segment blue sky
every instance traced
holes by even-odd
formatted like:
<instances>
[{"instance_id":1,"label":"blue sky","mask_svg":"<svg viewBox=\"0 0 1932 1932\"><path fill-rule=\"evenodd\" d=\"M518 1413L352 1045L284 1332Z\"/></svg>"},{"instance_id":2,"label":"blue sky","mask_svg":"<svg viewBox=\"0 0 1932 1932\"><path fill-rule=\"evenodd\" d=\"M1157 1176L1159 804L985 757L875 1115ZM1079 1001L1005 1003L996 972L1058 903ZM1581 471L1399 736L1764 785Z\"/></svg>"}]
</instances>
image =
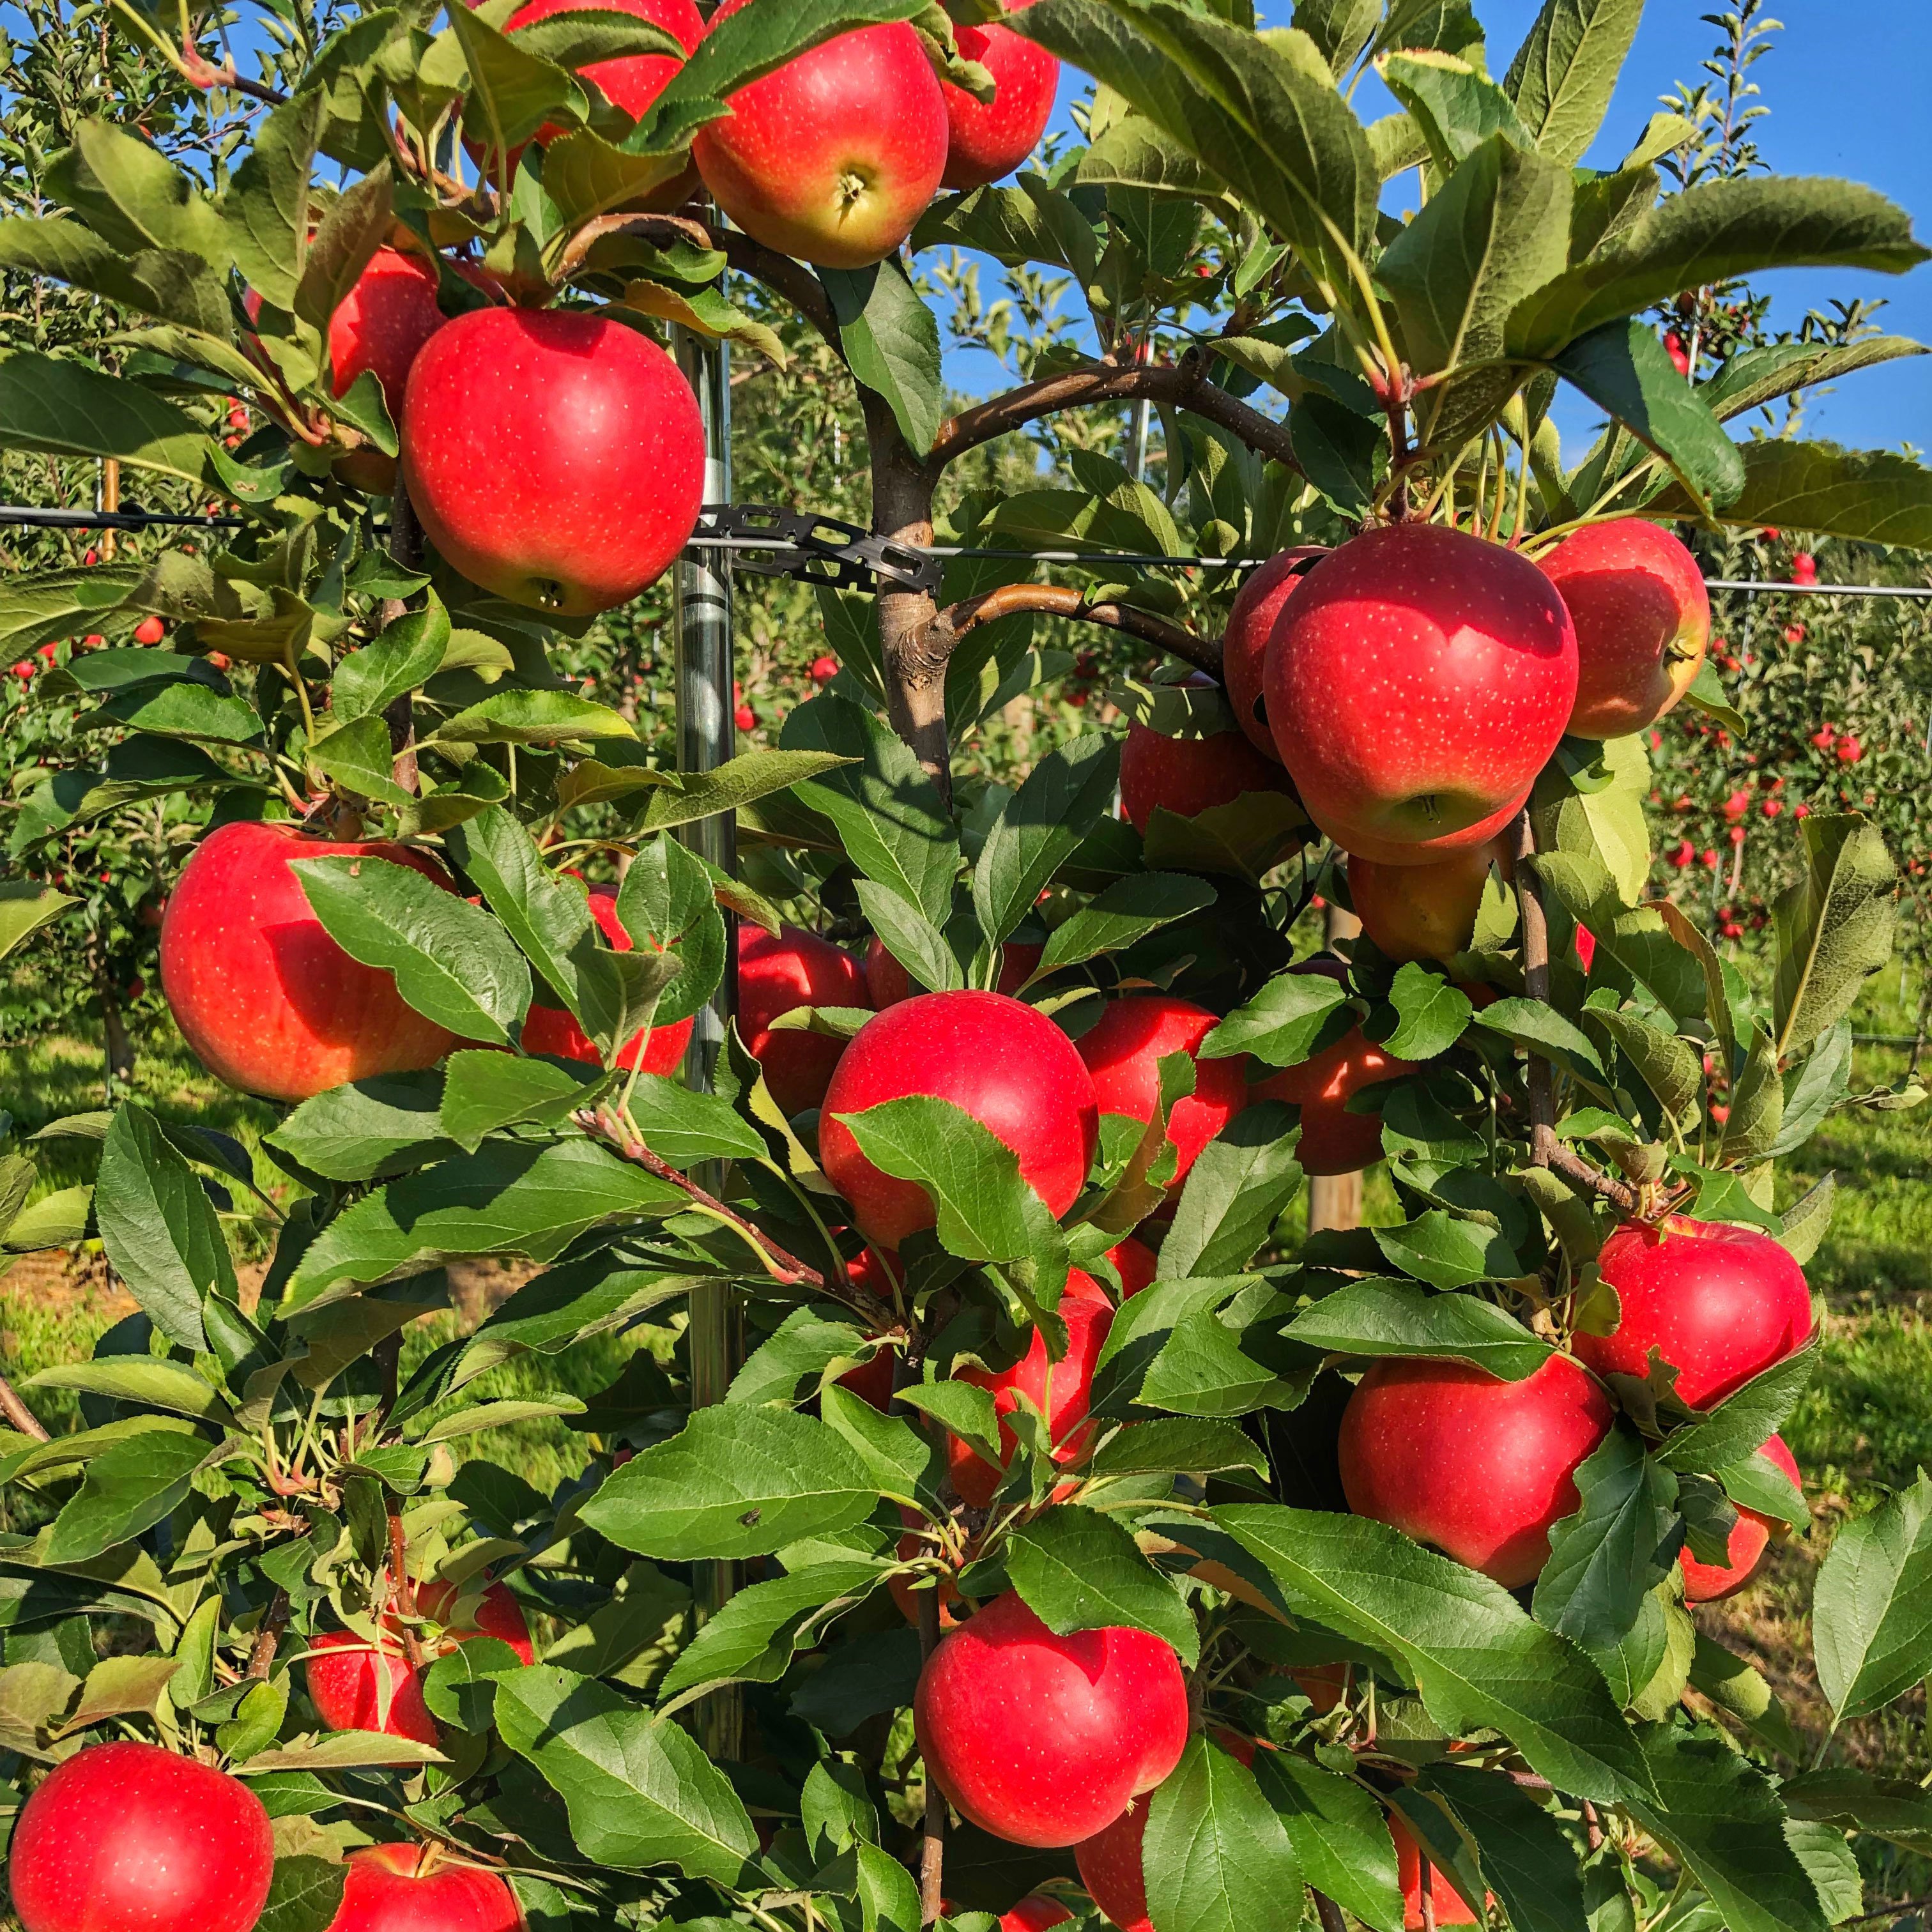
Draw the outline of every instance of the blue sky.
<instances>
[{"instance_id":1,"label":"blue sky","mask_svg":"<svg viewBox=\"0 0 1932 1932\"><path fill-rule=\"evenodd\" d=\"M1932 112L1925 100L1932 80L1932 4L1928 0L1788 0L1774 10L1786 24L1752 73L1772 112L1754 130L1764 157L1777 173L1838 176L1875 187L1913 214L1918 236L1932 246ZM1652 0L1588 165L1614 166L1678 79L1694 82L1718 34L1700 16L1720 10L1726 0ZM1932 445L1932 356L1863 371L1808 409L1804 434L1864 447ZM1886 331L1932 343L1932 263L1904 277L1838 271L1784 271L1760 280L1774 298L1773 326L1795 328L1808 308L1857 296L1889 301L1878 320ZM1477 14L1488 30L1490 66L1500 73L1536 16L1539 0L1474 0ZM962 354L949 358L951 380L970 392L986 391L998 380L988 357ZM1567 443L1588 433L1590 406L1574 395L1556 413ZM1372 80L1357 94L1358 110L1370 118L1394 105ZM1286 23L1291 0L1262 0L1263 25ZM1060 121L1079 80L1064 76Z\"/></svg>"}]
</instances>

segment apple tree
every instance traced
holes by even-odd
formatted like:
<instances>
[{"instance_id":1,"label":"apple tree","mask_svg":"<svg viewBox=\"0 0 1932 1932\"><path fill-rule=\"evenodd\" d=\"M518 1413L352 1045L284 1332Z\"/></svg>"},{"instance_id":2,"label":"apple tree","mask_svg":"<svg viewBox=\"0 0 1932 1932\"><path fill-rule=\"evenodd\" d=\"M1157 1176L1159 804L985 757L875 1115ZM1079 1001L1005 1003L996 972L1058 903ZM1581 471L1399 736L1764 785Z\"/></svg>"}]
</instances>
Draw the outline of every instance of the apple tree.
<instances>
[{"instance_id":1,"label":"apple tree","mask_svg":"<svg viewBox=\"0 0 1932 1932\"><path fill-rule=\"evenodd\" d=\"M1840 181L1661 177L1698 122L1660 115L1615 169L1582 167L1637 26L1637 0L1552 0L1506 62L1462 0L1301 0L1286 28L1164 0L1036 0L1021 14L898 0L757 0L734 7L364 11L241 76L211 21L165 28L132 0L122 14L212 98L252 104L219 168L182 167L111 119L81 121L49 173L57 206L0 222L0 260L116 307L112 342L0 354L0 446L61 461L106 460L239 519L220 541L16 580L5 604L14 652L100 626L34 693L79 710L94 748L28 800L48 825L164 800L199 832L160 934L163 991L211 1071L286 1106L262 1156L293 1187L259 1298L244 1306L224 1222L258 1176L245 1150L190 1117L129 1102L44 1130L99 1148L91 1192L32 1207L37 1147L5 1150L0 1193L13 1247L94 1233L139 1307L82 1360L6 1385L0 1726L16 1800L8 1880L27 1932L77 1932L76 1886L148 1928L380 1928L431 1899L503 1927L1027 1928L1102 1916L1126 1932L1492 1922L1535 1932L1658 1922L1816 1932L1861 1912L1860 1835L1925 1843L1928 1800L1846 1762L1695 1616L1810 1516L1778 1431L1815 1359L1807 1262L1830 1222L1829 1182L1780 1211L1776 1168L1847 1096L1850 1009L1890 952L1896 884L1882 837L1856 808L1795 815L1765 978L1748 978L1648 880L1655 721L1730 714L1696 566L1673 527L1932 546L1932 478L1905 456L1739 436L1751 411L1911 345L1767 344L1693 387L1647 316L1685 290L1800 263L1904 272L1924 258L1900 210ZM568 666L692 532L705 457L697 406L658 336L777 356L802 339L860 406L872 530L904 554L876 595L818 598L832 675L760 751L683 770ZM1838 1530L1812 1606L1816 1676L1837 1724L1892 1704L1928 1669L1925 1484ZM987 256L1016 277L1016 316L1063 276L1086 308L1001 395L948 407L936 293ZM994 716L1062 671L1043 626L1087 640L1127 720L955 790ZM476 1329L425 1352L411 1334L473 1256L520 1257L527 1280ZM1387 1160L1400 1220L1303 1235L1304 1180ZM466 1444L536 1414L582 1432L583 1469L548 1494ZM172 1806L227 1839L118 1894L117 1846ZM1090 78L1076 141L1002 184L1040 132L1058 61ZM622 1334L640 1343L608 1388L528 1390L573 1343ZM1158 418L1163 488L1120 460L1122 410ZM1549 411L1566 383L1605 418L1588 449L1565 451ZM1353 901L1362 935L1310 952L1315 898ZM1030 431L1052 472L988 471L982 452ZM10 940L62 909L26 880L4 902ZM698 832L728 814L758 868L749 884ZM83 1428L49 1438L35 1395L77 1392ZM1398 106L1366 124L1351 102L1372 71Z\"/></svg>"}]
</instances>

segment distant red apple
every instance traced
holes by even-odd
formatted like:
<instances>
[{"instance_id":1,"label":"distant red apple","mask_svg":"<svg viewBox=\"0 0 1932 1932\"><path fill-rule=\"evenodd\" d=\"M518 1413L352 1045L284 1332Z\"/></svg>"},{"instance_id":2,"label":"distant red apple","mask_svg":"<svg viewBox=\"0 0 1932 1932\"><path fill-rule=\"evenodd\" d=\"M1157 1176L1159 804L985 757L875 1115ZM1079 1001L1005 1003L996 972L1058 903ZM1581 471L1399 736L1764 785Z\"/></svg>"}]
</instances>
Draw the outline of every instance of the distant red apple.
<instances>
[{"instance_id":1,"label":"distant red apple","mask_svg":"<svg viewBox=\"0 0 1932 1932\"><path fill-rule=\"evenodd\" d=\"M1550 1527L1580 1505L1574 1472L1609 1432L1615 1414L1606 1392L1573 1358L1557 1354L1522 1382L1508 1382L1482 1369L1447 1358L1380 1358L1369 1366L1344 1412L1339 1442L1341 1480L1352 1511L1388 1523L1512 1589L1534 1580L1548 1559Z\"/></svg>"},{"instance_id":2,"label":"distant red apple","mask_svg":"<svg viewBox=\"0 0 1932 1932\"><path fill-rule=\"evenodd\" d=\"M1018 1407L1021 1395L1047 1417L1055 1462L1069 1464L1084 1453L1094 1432L1088 1418L1093 1372L1112 1323L1114 1307L1093 1277L1072 1269L1058 1310L1069 1328L1069 1353L1058 1362L1049 1362L1044 1335L1034 1328L1027 1352L1018 1363L998 1372L968 1367L954 1378L992 1390L1000 1420L1000 1465L990 1464L957 1436L947 1436L948 1464L954 1487L969 1506L983 1508L991 1502L1018 1444L1006 1418Z\"/></svg>"},{"instance_id":3,"label":"distant red apple","mask_svg":"<svg viewBox=\"0 0 1932 1932\"><path fill-rule=\"evenodd\" d=\"M1266 718L1264 661L1267 647L1280 613L1316 560L1328 554L1324 548L1301 546L1282 551L1264 563L1246 580L1234 599L1222 640L1222 680L1237 720L1252 743L1273 764L1280 764L1280 754Z\"/></svg>"},{"instance_id":4,"label":"distant red apple","mask_svg":"<svg viewBox=\"0 0 1932 1932\"><path fill-rule=\"evenodd\" d=\"M1130 724L1120 754L1120 788L1122 814L1144 836L1156 806L1186 819L1214 807L1232 803L1246 794L1288 791L1290 788L1278 762L1265 758L1239 731L1220 731L1202 738L1170 737L1136 720ZM1205 676L1196 676L1190 683L1211 684Z\"/></svg>"},{"instance_id":5,"label":"distant red apple","mask_svg":"<svg viewBox=\"0 0 1932 1932\"><path fill-rule=\"evenodd\" d=\"M695 398L670 356L640 333L599 315L490 308L454 319L424 346L410 374L401 423L404 468L418 518L444 560L481 587L514 602L562 615L585 616L626 602L662 574L692 534L703 497L704 431Z\"/></svg>"},{"instance_id":6,"label":"distant red apple","mask_svg":"<svg viewBox=\"0 0 1932 1932\"><path fill-rule=\"evenodd\" d=\"M601 1066L598 1049L566 1009L532 1004L523 1023L520 1040L526 1052L562 1058ZM626 1070L639 1066L646 1072L664 1076L674 1074L682 1061L694 1023L692 1017L662 1026L639 1030L625 1046L616 1064ZM590 908L598 925L616 952L631 951L633 940L616 914L617 888L601 884L590 888Z\"/></svg>"},{"instance_id":7,"label":"distant red apple","mask_svg":"<svg viewBox=\"0 0 1932 1932\"><path fill-rule=\"evenodd\" d=\"M261 1913L271 1883L275 1853L269 1818L260 1800L245 1784L202 1762L144 1742L119 1741L85 1748L54 1767L20 1808L8 1850L7 1874L14 1911L25 1932L250 1932Z\"/></svg>"},{"instance_id":8,"label":"distant red apple","mask_svg":"<svg viewBox=\"0 0 1932 1932\"><path fill-rule=\"evenodd\" d=\"M526 1921L508 1884L495 1872L460 1860L441 1846L409 1843L385 1843L355 1850L347 1858L342 1901L326 1932L524 1932Z\"/></svg>"},{"instance_id":9,"label":"distant red apple","mask_svg":"<svg viewBox=\"0 0 1932 1932\"><path fill-rule=\"evenodd\" d=\"M1468 948L1492 864L1498 865L1505 880L1513 877L1514 866L1506 837L1441 855L1427 866L1384 865L1351 855L1346 868L1351 901L1364 930L1380 951L1393 961L1448 960Z\"/></svg>"},{"instance_id":10,"label":"distant red apple","mask_svg":"<svg viewBox=\"0 0 1932 1932\"><path fill-rule=\"evenodd\" d=\"M1546 576L1517 553L1448 526L1413 522L1377 528L1341 547L1314 568L1280 615L1266 655L1266 703L1278 749L1310 817L1346 851L1385 863L1420 864L1493 838L1517 812L1564 733L1574 706L1577 676L1576 640L1568 611Z\"/></svg>"},{"instance_id":11,"label":"distant red apple","mask_svg":"<svg viewBox=\"0 0 1932 1932\"><path fill-rule=\"evenodd\" d=\"M1397 1856L1398 1880L1402 1896L1405 1932L1422 1932L1426 1922L1422 1908L1421 1862L1420 1847L1404 1821L1392 1814L1388 1821ZM1478 1924L1478 1916L1462 1899L1440 1869L1431 1864L1429 1901L1433 1923L1439 1928Z\"/></svg>"},{"instance_id":12,"label":"distant red apple","mask_svg":"<svg viewBox=\"0 0 1932 1932\"><path fill-rule=\"evenodd\" d=\"M1540 567L1562 596L1575 626L1579 664L1578 688L1568 730L1593 739L1622 736L1645 729L1670 710L1694 682L1706 656L1711 628L1710 605L1700 564L1686 546L1667 528L1635 518L1585 526L1540 558Z\"/></svg>"},{"instance_id":13,"label":"distant red apple","mask_svg":"<svg viewBox=\"0 0 1932 1932\"><path fill-rule=\"evenodd\" d=\"M1787 1523L1741 1505L1729 1538L1726 1560L1722 1564L1700 1562L1686 1546L1679 1554L1687 1600L1694 1604L1724 1600L1742 1590L1754 1576L1772 1540L1789 1534ZM1802 1478L1797 1464L1782 1438L1774 1433L1758 1450L1802 1488Z\"/></svg>"},{"instance_id":14,"label":"distant red apple","mask_svg":"<svg viewBox=\"0 0 1932 1932\"><path fill-rule=\"evenodd\" d=\"M422 851L386 842L340 842L308 838L292 824L236 821L216 830L194 850L168 900L159 938L162 991L190 1047L211 1072L232 1087L272 1099L296 1102L351 1080L430 1066L454 1043L454 1036L406 1004L390 973L357 963L334 944L312 910L290 861L323 857L379 858L410 866L446 890L454 890L442 868Z\"/></svg>"},{"instance_id":15,"label":"distant red apple","mask_svg":"<svg viewBox=\"0 0 1932 1932\"><path fill-rule=\"evenodd\" d=\"M946 161L949 123L939 81L914 28L901 22L849 31L802 55L729 97L730 116L700 128L692 148L704 182L724 212L755 239L782 253L827 268L857 268L884 260L903 242L938 189ZM711 20L716 24L757 0L726 0Z\"/></svg>"},{"instance_id":16,"label":"distant red apple","mask_svg":"<svg viewBox=\"0 0 1932 1932\"><path fill-rule=\"evenodd\" d=\"M774 1020L803 1006L866 1008L870 1004L863 968L850 953L808 932L788 925L776 938L747 922L739 930L736 1024L748 1050L759 1061L773 1099L789 1117L820 1104L848 1042L841 1038L800 1030L772 1030Z\"/></svg>"},{"instance_id":17,"label":"distant red apple","mask_svg":"<svg viewBox=\"0 0 1932 1932\"><path fill-rule=\"evenodd\" d=\"M926 989L916 988L906 970L876 935L868 943L864 959L864 973L871 1005L880 1012ZM1003 946L1000 968L995 990L1004 994L1016 994L1036 968L1045 950L1044 944L1009 939Z\"/></svg>"},{"instance_id":18,"label":"distant red apple","mask_svg":"<svg viewBox=\"0 0 1932 1932\"><path fill-rule=\"evenodd\" d=\"M967 991L922 994L901 1003L868 1021L844 1050L822 1104L818 1136L820 1164L853 1207L854 1221L875 1243L896 1248L910 1232L934 1225L931 1199L918 1184L887 1176L866 1158L839 1116L911 1095L946 1099L976 1119L1018 1155L1020 1172L1054 1216L1064 1214L1078 1196L1098 1147L1098 1111L1092 1080L1072 1043L1051 1019L1024 1003L994 992Z\"/></svg>"},{"instance_id":19,"label":"distant red apple","mask_svg":"<svg viewBox=\"0 0 1932 1932\"><path fill-rule=\"evenodd\" d=\"M1074 1043L1091 1074L1100 1112L1151 1122L1159 1107L1160 1058L1184 1052L1195 1059L1195 1092L1177 1102L1169 1114L1167 1141L1176 1150L1178 1162L1170 1186L1178 1190L1202 1150L1247 1103L1246 1055L1198 1058L1201 1042L1219 1022L1216 1014L1191 1003L1165 994L1144 994L1108 1000L1097 1022Z\"/></svg>"},{"instance_id":20,"label":"distant red apple","mask_svg":"<svg viewBox=\"0 0 1932 1932\"><path fill-rule=\"evenodd\" d=\"M955 40L962 58L984 65L995 81L995 98L984 104L948 82L940 83L949 124L949 141L942 184L958 190L976 189L1013 171L1034 152L1052 112L1059 79L1059 62L1042 47L998 23L955 26ZM1008 13L1017 11L1031 0L1004 0Z\"/></svg>"},{"instance_id":21,"label":"distant red apple","mask_svg":"<svg viewBox=\"0 0 1932 1932\"><path fill-rule=\"evenodd\" d=\"M996 1598L944 1639L922 1670L914 1702L915 1732L927 1768L963 1816L981 1828L1015 1844L1047 1848L1076 1845L1116 1819L1133 1798L1161 1783L1180 1759L1188 1731L1187 1694L1178 1658L1166 1642L1139 1630L1114 1627L1056 1636L1013 1592Z\"/></svg>"},{"instance_id":22,"label":"distant red apple","mask_svg":"<svg viewBox=\"0 0 1932 1932\"><path fill-rule=\"evenodd\" d=\"M1628 1223L1612 1233L1599 1256L1600 1272L1619 1298L1621 1323L1609 1338L1579 1333L1574 1340L1577 1354L1598 1374L1646 1377L1652 1349L1677 1371L1674 1393L1691 1408L1704 1409L1719 1403L1749 1380L1804 1346L1815 1325L1810 1292L1800 1266L1782 1245L1759 1230L1670 1217L1659 1229Z\"/></svg>"},{"instance_id":23,"label":"distant red apple","mask_svg":"<svg viewBox=\"0 0 1932 1932\"><path fill-rule=\"evenodd\" d=\"M166 637L166 626L160 617L152 614L142 619L134 628L133 637L136 644L145 646L158 645ZM47 655L50 647L43 647L43 655Z\"/></svg>"}]
</instances>

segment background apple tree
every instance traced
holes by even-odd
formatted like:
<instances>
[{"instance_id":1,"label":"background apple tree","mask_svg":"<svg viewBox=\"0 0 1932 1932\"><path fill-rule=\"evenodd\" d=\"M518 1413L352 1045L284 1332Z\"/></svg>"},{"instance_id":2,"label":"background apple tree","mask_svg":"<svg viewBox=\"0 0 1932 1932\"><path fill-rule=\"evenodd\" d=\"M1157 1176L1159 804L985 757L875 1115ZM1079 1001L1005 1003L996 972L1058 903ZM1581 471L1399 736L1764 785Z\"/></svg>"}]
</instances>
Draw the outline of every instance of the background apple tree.
<instances>
[{"instance_id":1,"label":"background apple tree","mask_svg":"<svg viewBox=\"0 0 1932 1932\"><path fill-rule=\"evenodd\" d=\"M1256 556L1409 520L1452 524L1535 554L1561 532L1639 513L1680 520L1715 557L1775 530L1932 547L1932 478L1905 457L1745 433L1754 413L1912 345L1889 339L1780 342L1681 373L1655 319L1688 291L1808 263L1902 271L1924 259L1904 215L1842 182L1720 174L1665 194L1662 172L1700 124L1660 114L1618 168L1583 170L1640 10L1634 0L1550 0L1521 50L1490 51L1462 0L1307 0L1261 33L1240 4L1038 0L1014 24L1091 78L1082 138L1045 172L936 201L904 255L815 272L691 206L637 215L630 203L674 178L735 88L860 25L916 19L946 58L950 28L912 0L764 0L708 41L634 128L573 70L662 44L624 16L367 10L291 34L255 77L131 1L116 17L233 112L234 144L171 160L115 118L76 118L50 134L43 199L0 224L0 262L111 306L119 326L0 355L0 440L12 464L118 465L153 507L218 506L238 526L24 571L0 595L12 656L104 639L34 673L26 709L64 707L18 814L0 940L46 949L71 916L56 856L86 830L290 817L430 848L461 894L379 862L337 869L317 914L462 1045L436 1069L338 1088L293 1108L268 1156L293 1186L285 1208L232 1140L126 1101L0 1158L0 1216L17 1250L96 1236L140 1308L94 1356L4 1390L0 1743L17 1798L77 1748L116 1734L160 1738L245 1779L277 1821L266 1925L329 1923L346 1850L402 1833L505 1872L536 1928L698 1922L974 1931L1030 1889L1091 1910L1068 1850L1024 1849L954 1820L925 1772L908 1707L946 1613L1012 1590L1054 1631L1127 1626L1171 1645L1189 1673L1191 1737L1147 1808L1143 1876L1156 1932L1406 1922L1392 1819L1453 1896L1521 1932L1638 1924L1804 1929L1862 1908L1852 1840L1932 1843L1932 1800L1835 1760L1796 1756L1771 1687L1691 1624L1678 1552L1721 1557L1740 1506L1800 1526L1802 1496L1760 1451L1803 1394L1813 1348L1692 1409L1667 1384L1617 1384L1617 1414L1534 1584L1511 1590L1341 1505L1334 1445L1349 1384L1376 1361L1465 1361L1519 1382L1616 1311L1596 1267L1619 1220L1669 1213L1768 1232L1802 1263L1832 1210L1830 1184L1772 1212L1775 1165L1847 1101L1847 1012L1890 952L1896 880L1876 818L1834 784L1800 818L1750 807L1790 882L1763 896L1772 970L1748 980L1669 898L1647 896L1684 724L1820 748L1856 722L1777 711L1734 641L1648 740L1566 740L1537 783L1512 889L1499 880L1454 958L1396 964L1365 939L1333 974L1291 970L1320 946L1306 913L1346 895L1330 851L1283 787L1136 830L1114 814L1119 743L1076 730L1001 783L985 749L1004 706L1070 668L1112 675L1120 703L1184 738L1227 733L1212 674L1238 572L1125 568L1114 554ZM661 603L616 620L632 655L586 663L581 632L488 596L406 542L406 518L354 459L394 456L397 432L379 384L326 379L328 317L399 232L440 266L449 311L560 303L728 336L856 386L873 530L906 544L1093 554L1044 572L1022 555L949 560L937 592L822 593L834 676L783 718L776 746L681 774L636 698L664 688ZM1304 1180L1293 1106L1239 1112L1170 1192L1166 1129L1198 1078L1184 1052L1146 1120L1111 1114L1078 1198L1056 1220L1009 1148L944 1100L917 1096L854 1118L868 1156L931 1196L902 1276L862 1264L817 1126L775 1101L758 1060L729 1036L706 1090L522 1050L532 1000L561 1004L607 1058L641 1024L691 1017L718 995L736 933L876 934L915 988L990 986L1010 940L1042 946L1024 996L1070 1031L1156 986L1210 1009L1210 1054L1302 1066L1354 1028L1413 1068L1355 1103L1378 1117L1405 1216L1376 1230L1277 1232ZM1884 1706L1932 1670L1922 1481L1840 1534L1814 1606L1817 1679L1836 1717ZM537 1662L488 1635L426 1668L436 1744L322 1723L307 1688L318 1639L368 1635L433 1585L445 1605L506 1585L538 1642ZM1096 1426L1069 1453L1022 1397L1004 1430L985 1382L1034 1347L1064 1359L1072 1270L1117 1301L1090 1393ZM512 1470L461 1457L466 1438L536 1414L566 1416L593 1446L584 1476L545 1495ZM479 1253L538 1270L475 1331L401 1369L410 1324L446 1300L446 1263ZM491 1374L590 1336L647 1336L591 1401L493 1395ZM939 378L941 308L1028 343L1011 392L950 410ZM273 1224L260 1299L244 1310L224 1228L238 1198ZM1156 490L1093 412L1144 400L1156 414L1165 486ZM28 1208L42 1142L98 1148L92 1185ZM1003 320L961 298L959 249L1012 272ZM1548 412L1560 384L1606 419L1588 449L1565 451ZM1072 278L1091 328L1032 327L1042 275ZM735 814L746 864L728 877L680 836ZM598 940L578 875L621 882L620 955ZM506 186L465 170L458 122L499 158L540 128ZM969 1504L949 1444L998 1464L987 1504ZM1126 1296L1112 1258L1138 1229L1156 1276ZM1349 104L1372 67L1401 104L1366 126ZM81 1428L46 1440L36 1399L78 1395ZM788 1028L848 1037L868 1016L801 1007ZM841 1379L884 1358L890 1406ZM1406 222L1381 211L1387 183L1424 190ZM1000 440L1052 440L1052 476Z\"/></svg>"}]
</instances>

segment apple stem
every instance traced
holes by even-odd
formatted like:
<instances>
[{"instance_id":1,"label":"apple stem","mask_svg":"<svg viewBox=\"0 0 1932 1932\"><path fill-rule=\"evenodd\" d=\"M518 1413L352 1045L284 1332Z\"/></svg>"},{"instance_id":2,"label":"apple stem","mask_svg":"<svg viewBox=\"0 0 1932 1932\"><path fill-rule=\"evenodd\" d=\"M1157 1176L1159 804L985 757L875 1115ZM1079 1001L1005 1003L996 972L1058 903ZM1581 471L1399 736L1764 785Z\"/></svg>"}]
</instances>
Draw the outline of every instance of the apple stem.
<instances>
[{"instance_id":1,"label":"apple stem","mask_svg":"<svg viewBox=\"0 0 1932 1932\"><path fill-rule=\"evenodd\" d=\"M282 1634L290 1619L292 1610L291 1600L286 1591L278 1588L264 1616L252 1649L244 1676L250 1680L266 1681L271 1674Z\"/></svg>"},{"instance_id":2,"label":"apple stem","mask_svg":"<svg viewBox=\"0 0 1932 1932\"><path fill-rule=\"evenodd\" d=\"M943 1911L944 1862L947 1815L946 1800L928 1766L926 1770L924 1816L920 1850L920 1882L922 1924L930 1927L938 1921ZM922 1664L931 1658L940 1640L940 1589L937 1586L918 1594L918 1626Z\"/></svg>"},{"instance_id":3,"label":"apple stem","mask_svg":"<svg viewBox=\"0 0 1932 1932\"><path fill-rule=\"evenodd\" d=\"M0 1375L0 1412L16 1430L38 1442L45 1442L50 1439L49 1432L27 1407L4 1375Z\"/></svg>"}]
</instances>

